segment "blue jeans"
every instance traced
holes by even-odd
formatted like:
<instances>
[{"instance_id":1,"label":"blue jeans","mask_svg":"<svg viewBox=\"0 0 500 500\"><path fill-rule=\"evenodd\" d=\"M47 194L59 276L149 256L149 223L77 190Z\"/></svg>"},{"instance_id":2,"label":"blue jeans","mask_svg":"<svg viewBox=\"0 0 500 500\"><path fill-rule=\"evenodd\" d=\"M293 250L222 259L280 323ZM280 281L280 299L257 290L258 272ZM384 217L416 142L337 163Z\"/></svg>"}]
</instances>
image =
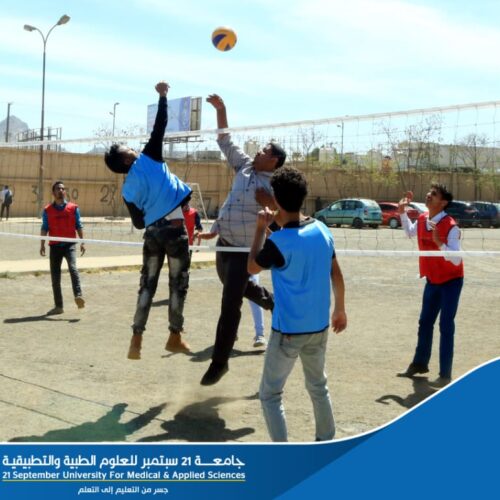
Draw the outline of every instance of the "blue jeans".
<instances>
[{"instance_id":1,"label":"blue jeans","mask_svg":"<svg viewBox=\"0 0 500 500\"><path fill-rule=\"evenodd\" d=\"M63 257L67 262L72 285L73 293L75 297L82 295L79 274L76 264L76 244L70 244L68 245L49 245L49 250L50 267L52 286L55 306L58 307L63 308L63 300L61 288L61 268Z\"/></svg>"},{"instance_id":2,"label":"blue jeans","mask_svg":"<svg viewBox=\"0 0 500 500\"><path fill-rule=\"evenodd\" d=\"M166 256L168 260L169 278L169 304L168 308L169 328L170 332L178 333L182 331L184 322L183 310L189 284L189 272L190 262L188 238L185 226L173 226L163 219L154 225L148 226L144 234L143 258L137 304L132 328L134 334L142 334L145 329L151 307L152 301L156 291L161 270Z\"/></svg>"},{"instance_id":3,"label":"blue jeans","mask_svg":"<svg viewBox=\"0 0 500 500\"><path fill-rule=\"evenodd\" d=\"M463 284L463 278L454 279L442 284L437 285L427 282L424 289L422 309L419 320L418 339L416 350L413 363L416 364L427 366L430 360L431 355L434 324L437 318L440 313L440 349L439 353L440 359L440 371L439 375L442 377L451 378L454 346L454 341L455 325L454 320L458 307L459 300Z\"/></svg>"},{"instance_id":4,"label":"blue jeans","mask_svg":"<svg viewBox=\"0 0 500 500\"><path fill-rule=\"evenodd\" d=\"M285 335L272 330L265 356L264 367L259 394L268 431L273 442L284 442L288 440L285 412L282 400L283 389L298 357L300 357L302 363L306 388L312 401L314 413L316 430L316 441L332 440L335 434L335 426L332 408L325 371L324 371L328 329L322 332L313 334L293 335Z\"/></svg>"}]
</instances>

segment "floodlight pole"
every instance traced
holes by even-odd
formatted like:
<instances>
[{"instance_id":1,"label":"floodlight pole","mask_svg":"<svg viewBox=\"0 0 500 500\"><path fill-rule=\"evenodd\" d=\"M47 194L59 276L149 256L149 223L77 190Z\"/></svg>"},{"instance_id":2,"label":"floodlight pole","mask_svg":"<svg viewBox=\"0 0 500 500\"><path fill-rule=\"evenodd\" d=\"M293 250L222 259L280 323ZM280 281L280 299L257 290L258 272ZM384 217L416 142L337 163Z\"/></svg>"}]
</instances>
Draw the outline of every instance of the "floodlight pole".
<instances>
[{"instance_id":1,"label":"floodlight pole","mask_svg":"<svg viewBox=\"0 0 500 500\"><path fill-rule=\"evenodd\" d=\"M44 136L44 125L45 103L45 85L46 63L46 48L48 37L55 27L65 24L70 20L69 16L63 14L56 24L52 26L45 36L41 30L36 27L29 25L24 25L24 29L27 31L36 31L41 35L43 43L43 55L42 78L42 95L41 118L40 140L43 144ZM38 181L37 214L39 218L41 216L43 205L43 196L44 158L44 147L41 143L40 150L40 155L39 168Z\"/></svg>"}]
</instances>

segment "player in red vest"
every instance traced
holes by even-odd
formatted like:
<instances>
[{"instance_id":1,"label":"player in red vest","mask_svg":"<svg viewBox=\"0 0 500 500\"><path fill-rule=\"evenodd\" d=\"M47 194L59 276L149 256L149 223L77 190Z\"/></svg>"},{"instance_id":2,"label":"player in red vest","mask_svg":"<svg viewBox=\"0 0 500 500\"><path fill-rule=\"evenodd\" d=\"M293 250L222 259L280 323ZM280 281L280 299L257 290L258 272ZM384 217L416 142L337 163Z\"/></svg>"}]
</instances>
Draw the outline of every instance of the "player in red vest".
<instances>
[{"instance_id":1,"label":"player in red vest","mask_svg":"<svg viewBox=\"0 0 500 500\"><path fill-rule=\"evenodd\" d=\"M420 276L427 280L424 290L422 307L419 322L417 347L413 361L402 375L410 377L429 372L428 365L431 355L434 324L439 314L440 339L439 360L440 367L439 378L432 384L442 387L451 381L454 344L455 325L454 321L463 284L464 271L462 258L447 255L442 257L424 256L419 258ZM427 213L421 214L415 223L411 222L404 211L413 198L413 193L409 191L399 203L399 211L403 228L409 237L417 236L419 249L423 251L459 251L461 234L456 222L451 216L446 213L446 208L453 199L452 195L443 184L432 184L426 198Z\"/></svg>"},{"instance_id":2,"label":"player in red vest","mask_svg":"<svg viewBox=\"0 0 500 500\"><path fill-rule=\"evenodd\" d=\"M187 233L188 233L189 245L192 246L194 241L194 237L198 236L198 232L203 231L203 227L201 221L198 211L189 205L190 197L183 202L182 207Z\"/></svg>"},{"instance_id":3,"label":"player in red vest","mask_svg":"<svg viewBox=\"0 0 500 500\"><path fill-rule=\"evenodd\" d=\"M42 216L41 236L48 236L66 238L75 238L76 234L83 240L83 229L80 218L79 206L65 200L66 190L62 181L56 181L51 188L54 198L53 203L47 205L44 209ZM85 303L82 293L79 274L76 264L76 251L74 242L54 241L50 240L49 244L50 252L50 267L55 307L49 311L47 315L60 314L64 313L61 286L61 267L63 258L67 260L75 302L79 308L83 308ZM41 239L40 255L45 257L45 240ZM85 246L83 241L80 246L81 256L85 254Z\"/></svg>"}]
</instances>

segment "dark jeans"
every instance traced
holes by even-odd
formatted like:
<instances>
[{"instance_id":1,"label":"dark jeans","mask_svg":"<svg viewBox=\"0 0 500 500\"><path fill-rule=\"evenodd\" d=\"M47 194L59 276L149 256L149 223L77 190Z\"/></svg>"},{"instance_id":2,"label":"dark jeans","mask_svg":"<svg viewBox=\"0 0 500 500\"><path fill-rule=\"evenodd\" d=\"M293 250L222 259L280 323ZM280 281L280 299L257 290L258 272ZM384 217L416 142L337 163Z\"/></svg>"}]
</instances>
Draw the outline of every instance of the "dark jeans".
<instances>
[{"instance_id":1,"label":"dark jeans","mask_svg":"<svg viewBox=\"0 0 500 500\"><path fill-rule=\"evenodd\" d=\"M166 256L168 260L169 276L169 303L168 314L170 331L176 333L182 331L184 322L183 310L189 284L189 271L190 263L188 237L184 226L174 226L163 219L154 225L148 226L144 234L143 257L143 266L141 270L140 285L136 310L132 327L134 333L141 334L145 329L154 295L156 291L161 270Z\"/></svg>"},{"instance_id":2,"label":"dark jeans","mask_svg":"<svg viewBox=\"0 0 500 500\"><path fill-rule=\"evenodd\" d=\"M463 278L458 278L439 285L434 285L428 282L425 286L423 296L423 303L419 321L418 340L414 359L413 363L426 366L429 362L431 355L434 324L437 318L440 313L440 320L439 324L440 330L440 376L443 377L451 378L454 346L454 341L455 325L454 320L458 307L459 300L463 284Z\"/></svg>"},{"instance_id":3,"label":"dark jeans","mask_svg":"<svg viewBox=\"0 0 500 500\"><path fill-rule=\"evenodd\" d=\"M216 252L216 266L218 275L223 285L221 311L217 327L216 336L212 359L216 363L222 364L227 363L235 341L241 316L241 308L244 297L256 303L265 309L272 310L274 306L274 302L272 294L264 288L249 280L249 274L247 268L248 253L242 252ZM219 239L218 246L229 246Z\"/></svg>"},{"instance_id":4,"label":"dark jeans","mask_svg":"<svg viewBox=\"0 0 500 500\"><path fill-rule=\"evenodd\" d=\"M3 217L4 211L6 208L6 220L10 219L9 218L10 206L10 204L8 204L2 203L1 206L0 219L4 218Z\"/></svg>"},{"instance_id":5,"label":"dark jeans","mask_svg":"<svg viewBox=\"0 0 500 500\"><path fill-rule=\"evenodd\" d=\"M62 308L63 306L63 300L61 288L61 267L63 258L65 258L67 262L72 284L73 293L75 297L82 295L79 273L76 264L76 244L71 244L69 245L49 245L50 251L50 267L52 284L55 306Z\"/></svg>"}]
</instances>

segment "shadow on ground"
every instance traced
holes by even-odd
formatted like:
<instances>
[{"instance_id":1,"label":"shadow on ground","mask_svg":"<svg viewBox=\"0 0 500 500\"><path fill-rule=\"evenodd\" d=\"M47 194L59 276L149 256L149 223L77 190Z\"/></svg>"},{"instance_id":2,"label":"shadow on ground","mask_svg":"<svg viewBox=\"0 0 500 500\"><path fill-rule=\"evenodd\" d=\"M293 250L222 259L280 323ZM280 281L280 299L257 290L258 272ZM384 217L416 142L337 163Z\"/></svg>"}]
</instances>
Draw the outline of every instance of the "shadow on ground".
<instances>
[{"instance_id":1,"label":"shadow on ground","mask_svg":"<svg viewBox=\"0 0 500 500\"><path fill-rule=\"evenodd\" d=\"M393 394L389 394L382 396L376 400L376 402L387 405L391 400L406 408L410 409L436 392L437 389L430 387L428 377L414 377L411 379L413 386L413 392L404 397Z\"/></svg>"},{"instance_id":2,"label":"shadow on ground","mask_svg":"<svg viewBox=\"0 0 500 500\"><path fill-rule=\"evenodd\" d=\"M30 322L43 321L48 321L59 322L61 321L71 323L75 323L80 321L80 318L69 319L59 318L55 318L46 314L35 316L30 316L15 318L8 318L4 320L4 323L10 324Z\"/></svg>"},{"instance_id":3,"label":"shadow on ground","mask_svg":"<svg viewBox=\"0 0 500 500\"><path fill-rule=\"evenodd\" d=\"M188 356L190 356L190 361L195 362L204 362L210 360L213 352L213 346L211 346L201 351L189 353ZM247 356L256 356L261 355L265 353L265 349L257 349L249 351L243 351L235 348L234 347L232 351L229 359L233 358ZM174 354L169 354L162 357L169 357Z\"/></svg>"},{"instance_id":4,"label":"shadow on ground","mask_svg":"<svg viewBox=\"0 0 500 500\"><path fill-rule=\"evenodd\" d=\"M242 398L213 397L205 401L191 404L186 406L177 413L172 420L163 423L161 426L165 431L164 433L151 436L140 439L141 442L151 442L167 440L179 440L191 442L220 442L236 440L250 434L254 433L256 429L249 427L244 427L237 429L227 429L225 420L220 417L218 413L218 409L220 405L243 399L255 399L255 395Z\"/></svg>"},{"instance_id":5,"label":"shadow on ground","mask_svg":"<svg viewBox=\"0 0 500 500\"><path fill-rule=\"evenodd\" d=\"M167 404L156 406L124 423L118 422L128 405L124 403L120 403L113 406L109 412L95 422L87 422L70 428L50 431L41 436L30 436L16 437L10 440L12 442L83 442L116 441L125 441L127 436L135 432L139 429L147 425L160 414Z\"/></svg>"}]
</instances>

